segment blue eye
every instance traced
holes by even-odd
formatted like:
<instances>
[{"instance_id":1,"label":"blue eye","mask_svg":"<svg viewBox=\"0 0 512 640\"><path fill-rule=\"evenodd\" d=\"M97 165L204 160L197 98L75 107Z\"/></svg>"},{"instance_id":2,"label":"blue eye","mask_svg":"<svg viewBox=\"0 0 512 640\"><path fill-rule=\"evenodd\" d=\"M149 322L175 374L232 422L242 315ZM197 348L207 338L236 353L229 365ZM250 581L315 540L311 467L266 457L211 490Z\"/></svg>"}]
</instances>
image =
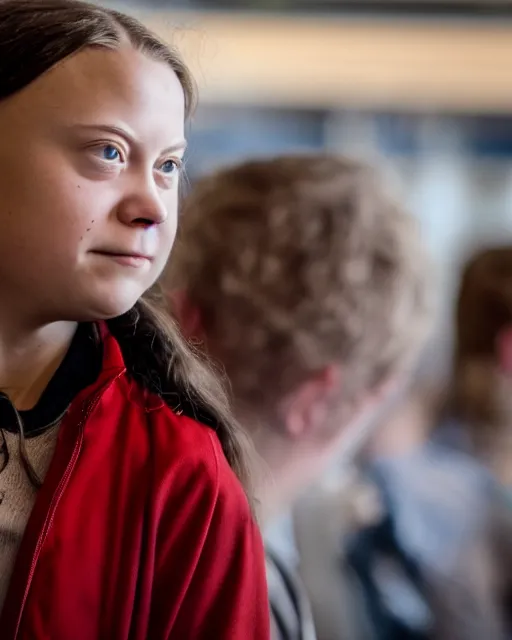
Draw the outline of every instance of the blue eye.
<instances>
[{"instance_id":1,"label":"blue eye","mask_svg":"<svg viewBox=\"0 0 512 640\"><path fill-rule=\"evenodd\" d=\"M120 152L115 146L111 145L105 145L102 149L102 155L105 160L112 162L120 159Z\"/></svg>"},{"instance_id":2,"label":"blue eye","mask_svg":"<svg viewBox=\"0 0 512 640\"><path fill-rule=\"evenodd\" d=\"M179 167L178 163L174 160L167 160L167 161L163 163L160 167L160 171L163 173L167 174L171 174L175 172L179 169Z\"/></svg>"}]
</instances>

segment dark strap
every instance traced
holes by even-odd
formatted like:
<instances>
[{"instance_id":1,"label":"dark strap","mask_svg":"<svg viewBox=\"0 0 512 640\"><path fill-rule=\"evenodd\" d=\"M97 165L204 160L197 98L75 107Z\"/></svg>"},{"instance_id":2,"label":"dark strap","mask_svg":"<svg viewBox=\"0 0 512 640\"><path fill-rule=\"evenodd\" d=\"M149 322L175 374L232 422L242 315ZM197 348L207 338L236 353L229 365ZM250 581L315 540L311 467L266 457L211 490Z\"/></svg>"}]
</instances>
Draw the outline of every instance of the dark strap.
<instances>
[{"instance_id":1,"label":"dark strap","mask_svg":"<svg viewBox=\"0 0 512 640\"><path fill-rule=\"evenodd\" d=\"M314 626L308 600L299 577L280 560L275 553L267 548L266 555L267 577L271 615L274 634L272 640L315 640Z\"/></svg>"}]
</instances>

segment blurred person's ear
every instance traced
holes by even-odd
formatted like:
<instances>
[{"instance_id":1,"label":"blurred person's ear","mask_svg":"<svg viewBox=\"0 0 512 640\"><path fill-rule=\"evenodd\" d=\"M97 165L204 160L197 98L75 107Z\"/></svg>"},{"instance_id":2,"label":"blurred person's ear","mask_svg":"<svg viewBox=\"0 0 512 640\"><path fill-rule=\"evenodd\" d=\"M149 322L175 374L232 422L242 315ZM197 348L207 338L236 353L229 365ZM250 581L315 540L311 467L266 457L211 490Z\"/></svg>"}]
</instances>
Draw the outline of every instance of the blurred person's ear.
<instances>
[{"instance_id":1,"label":"blurred person's ear","mask_svg":"<svg viewBox=\"0 0 512 640\"><path fill-rule=\"evenodd\" d=\"M500 331L497 337L496 344L496 354L499 368L501 373L508 375L512 375L512 326L508 325Z\"/></svg>"},{"instance_id":2,"label":"blurred person's ear","mask_svg":"<svg viewBox=\"0 0 512 640\"><path fill-rule=\"evenodd\" d=\"M193 304L185 291L178 290L174 290L167 293L172 314L178 323L184 336L188 339L200 339L203 333L200 310Z\"/></svg>"},{"instance_id":3,"label":"blurred person's ear","mask_svg":"<svg viewBox=\"0 0 512 640\"><path fill-rule=\"evenodd\" d=\"M315 373L302 382L281 401L278 409L281 420L287 435L294 439L310 436L321 433L329 419L332 408L332 402L333 394L339 391L341 374L339 367L333 365L329 365Z\"/></svg>"}]
</instances>

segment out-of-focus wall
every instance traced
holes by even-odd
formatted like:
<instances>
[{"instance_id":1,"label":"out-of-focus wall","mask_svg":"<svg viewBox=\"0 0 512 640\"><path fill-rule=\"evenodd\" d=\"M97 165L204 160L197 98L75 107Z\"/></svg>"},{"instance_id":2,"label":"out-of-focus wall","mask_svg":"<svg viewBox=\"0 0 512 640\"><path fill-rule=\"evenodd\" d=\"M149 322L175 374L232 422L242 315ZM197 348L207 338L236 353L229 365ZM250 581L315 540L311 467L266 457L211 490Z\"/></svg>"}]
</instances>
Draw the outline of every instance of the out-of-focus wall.
<instances>
[{"instance_id":1,"label":"out-of-focus wall","mask_svg":"<svg viewBox=\"0 0 512 640\"><path fill-rule=\"evenodd\" d=\"M509 113L512 109L512 84L509 79L512 60L512 22L497 21L388 20L365 18L293 17L251 14L215 13L142 14L146 23L167 40L176 42L192 66L201 86L203 99L206 103L286 106L306 108L344 108L349 106L404 110L417 109Z\"/></svg>"}]
</instances>

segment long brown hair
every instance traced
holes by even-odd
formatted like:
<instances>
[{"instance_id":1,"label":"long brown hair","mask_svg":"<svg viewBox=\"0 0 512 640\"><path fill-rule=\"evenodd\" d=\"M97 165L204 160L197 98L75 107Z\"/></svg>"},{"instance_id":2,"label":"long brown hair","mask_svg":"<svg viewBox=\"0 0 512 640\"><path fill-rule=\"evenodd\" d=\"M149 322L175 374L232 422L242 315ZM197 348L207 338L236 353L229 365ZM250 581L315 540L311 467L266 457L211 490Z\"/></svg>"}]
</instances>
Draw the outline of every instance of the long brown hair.
<instances>
[{"instance_id":1,"label":"long brown hair","mask_svg":"<svg viewBox=\"0 0 512 640\"><path fill-rule=\"evenodd\" d=\"M187 67L176 50L163 43L136 20L119 12L75 0L0 0L0 100L7 99L31 83L62 60L88 47L100 47L114 50L127 43L154 59L168 64L176 74L184 90L187 116L192 113L196 100L194 81ZM215 429L229 463L248 492L248 472L242 441L243 433L233 418L224 388L203 357L193 351L185 341L166 309L165 302L156 287L143 296L129 312L108 322L111 331L121 346L130 375L146 388L160 394L173 409L185 404L201 420Z\"/></svg>"}]
</instances>

